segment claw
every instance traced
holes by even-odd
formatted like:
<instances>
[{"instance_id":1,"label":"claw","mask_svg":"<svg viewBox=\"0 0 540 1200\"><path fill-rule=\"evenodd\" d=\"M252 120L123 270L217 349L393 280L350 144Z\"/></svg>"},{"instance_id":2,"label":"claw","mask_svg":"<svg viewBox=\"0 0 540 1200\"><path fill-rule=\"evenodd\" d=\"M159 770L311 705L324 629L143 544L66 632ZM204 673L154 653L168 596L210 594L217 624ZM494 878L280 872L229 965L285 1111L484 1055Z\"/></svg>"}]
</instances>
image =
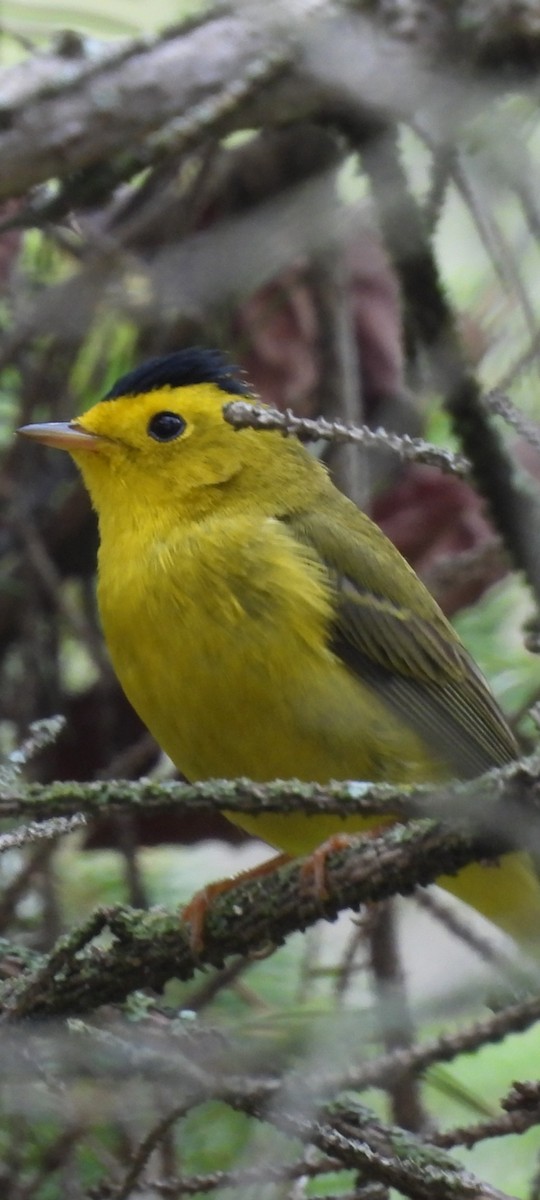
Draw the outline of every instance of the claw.
<instances>
[{"instance_id":1,"label":"claw","mask_svg":"<svg viewBox=\"0 0 540 1200\"><path fill-rule=\"evenodd\" d=\"M235 875L211 883L196 893L181 912L181 920L190 924L190 945L193 955L199 956L204 946L204 930L208 908L216 896L233 889L239 884L258 878L263 878L286 863L290 861L290 855L280 854L256 866L243 871Z\"/></svg>"},{"instance_id":2,"label":"claw","mask_svg":"<svg viewBox=\"0 0 540 1200\"><path fill-rule=\"evenodd\" d=\"M320 900L325 900L328 895L326 876L326 859L330 853L346 849L358 840L358 835L350 835L342 833L335 833L318 847L307 857L301 867L300 876L301 887L314 892Z\"/></svg>"}]
</instances>

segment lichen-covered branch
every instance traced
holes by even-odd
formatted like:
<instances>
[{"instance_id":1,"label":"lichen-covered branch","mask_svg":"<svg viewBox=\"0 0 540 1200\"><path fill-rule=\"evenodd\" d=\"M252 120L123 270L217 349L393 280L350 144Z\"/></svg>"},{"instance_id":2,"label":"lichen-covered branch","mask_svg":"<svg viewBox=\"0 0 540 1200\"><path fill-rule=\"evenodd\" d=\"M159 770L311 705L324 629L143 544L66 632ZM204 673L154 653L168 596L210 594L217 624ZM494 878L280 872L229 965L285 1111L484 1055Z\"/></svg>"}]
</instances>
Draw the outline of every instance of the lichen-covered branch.
<instances>
[{"instance_id":1,"label":"lichen-covered branch","mask_svg":"<svg viewBox=\"0 0 540 1200\"><path fill-rule=\"evenodd\" d=\"M503 847L522 845L534 852L540 838L540 759L534 755L489 772L478 779L441 785L403 786L356 781L334 782L324 785L293 780L259 784L246 779L212 780L191 784L174 781L160 782L153 780L108 780L89 782L63 781L46 784L0 783L0 818L30 816L36 820L82 813L89 817L116 813L182 808L185 812L201 813L219 810L232 814L302 813L306 815L335 814L336 818L360 817L429 818L442 821L465 838L474 836L490 843L494 854Z\"/></svg>"},{"instance_id":2,"label":"lichen-covered branch","mask_svg":"<svg viewBox=\"0 0 540 1200\"><path fill-rule=\"evenodd\" d=\"M122 907L97 909L88 922L60 940L35 974L3 989L4 1015L14 1018L83 1012L102 1004L123 1001L132 990L146 986L159 990L170 978L189 979L204 964L220 967L230 955L260 952L263 947L280 945L291 932L308 928L322 917L333 920L342 909L401 893L406 894L444 874L453 874L468 863L489 854L491 847L427 821L416 821L407 826L394 826L382 836L360 839L349 850L330 853L326 860L326 897L306 885L301 860L281 868L263 878L239 885L212 900L205 919L204 946L198 955L193 951L189 926L177 915L154 909L148 913ZM113 939L107 950L92 944L95 937L107 926Z\"/></svg>"},{"instance_id":3,"label":"lichen-covered branch","mask_svg":"<svg viewBox=\"0 0 540 1200\"><path fill-rule=\"evenodd\" d=\"M366 1172L367 1178L397 1189L414 1200L466 1200L510 1200L503 1193L480 1180L436 1147L429 1145L398 1127L387 1125L377 1120L372 1112L361 1105L351 1103L347 1106L337 1104L332 1106L320 1121L311 1122L308 1118L289 1112L279 1112L274 1119L276 1124L287 1131L314 1142L322 1152L338 1159L342 1166Z\"/></svg>"},{"instance_id":4,"label":"lichen-covered branch","mask_svg":"<svg viewBox=\"0 0 540 1200\"><path fill-rule=\"evenodd\" d=\"M75 831L86 824L86 817L81 813L76 813L68 817L55 817L42 822L33 822L13 830L0 834L0 854L12 849L21 847L27 844L59 837Z\"/></svg>"}]
</instances>

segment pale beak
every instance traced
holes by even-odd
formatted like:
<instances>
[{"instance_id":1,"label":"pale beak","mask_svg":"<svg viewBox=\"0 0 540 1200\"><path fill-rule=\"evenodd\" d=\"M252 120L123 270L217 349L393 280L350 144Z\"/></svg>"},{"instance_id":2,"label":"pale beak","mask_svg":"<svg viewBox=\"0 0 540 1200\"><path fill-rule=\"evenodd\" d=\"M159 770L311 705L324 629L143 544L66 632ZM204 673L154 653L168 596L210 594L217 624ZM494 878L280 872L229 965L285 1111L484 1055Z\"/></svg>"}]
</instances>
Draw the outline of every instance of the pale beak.
<instances>
[{"instance_id":1,"label":"pale beak","mask_svg":"<svg viewBox=\"0 0 540 1200\"><path fill-rule=\"evenodd\" d=\"M98 435L90 433L74 422L55 422L26 425L17 430L18 434L40 442L46 445L73 452L88 450L97 450L103 443L103 439Z\"/></svg>"}]
</instances>

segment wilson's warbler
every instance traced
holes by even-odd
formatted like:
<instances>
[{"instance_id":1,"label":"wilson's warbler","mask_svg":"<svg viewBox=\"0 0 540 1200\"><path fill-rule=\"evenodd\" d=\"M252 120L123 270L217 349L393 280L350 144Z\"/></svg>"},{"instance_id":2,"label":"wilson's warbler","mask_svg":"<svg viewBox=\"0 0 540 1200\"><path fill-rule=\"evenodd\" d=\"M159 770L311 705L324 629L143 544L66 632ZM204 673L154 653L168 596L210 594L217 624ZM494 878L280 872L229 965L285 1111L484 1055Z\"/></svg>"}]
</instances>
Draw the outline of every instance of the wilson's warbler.
<instances>
[{"instance_id":1,"label":"wilson's warbler","mask_svg":"<svg viewBox=\"0 0 540 1200\"><path fill-rule=\"evenodd\" d=\"M240 376L217 351L190 348L149 362L121 378L105 399L73 422L26 426L19 432L70 452L81 471L100 521L98 604L113 665L129 700L165 751L190 781L244 775L258 781L293 777L322 782L348 778L408 783L474 776L517 755L514 739L482 676L430 594L380 529L333 486L324 467L294 438L284 439L279 432L236 431L223 419L222 406L230 395L250 396ZM540 915L540 886L526 856L512 852L498 865L473 865L440 882L522 941L533 938ZM243 827L289 855L307 854L336 831L356 832L378 823L361 819L293 815L235 818Z\"/></svg>"}]
</instances>

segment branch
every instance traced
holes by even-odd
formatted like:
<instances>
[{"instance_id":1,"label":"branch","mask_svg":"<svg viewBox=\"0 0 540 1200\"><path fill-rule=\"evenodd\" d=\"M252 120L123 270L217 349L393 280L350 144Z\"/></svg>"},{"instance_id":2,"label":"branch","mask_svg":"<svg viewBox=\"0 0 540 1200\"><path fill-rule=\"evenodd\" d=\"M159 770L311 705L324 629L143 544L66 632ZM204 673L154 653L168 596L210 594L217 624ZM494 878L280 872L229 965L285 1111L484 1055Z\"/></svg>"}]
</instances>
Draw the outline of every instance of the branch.
<instances>
[{"instance_id":1,"label":"branch","mask_svg":"<svg viewBox=\"0 0 540 1200\"><path fill-rule=\"evenodd\" d=\"M324 1153L337 1159L342 1166L362 1172L362 1177L397 1189L414 1200L510 1200L505 1194L479 1179L436 1147L395 1126L388 1125L378 1120L370 1110L359 1104L351 1102L347 1105L335 1104L317 1122L287 1110L273 1110L271 1119L279 1128L306 1141L311 1141Z\"/></svg>"},{"instance_id":2,"label":"branch","mask_svg":"<svg viewBox=\"0 0 540 1200\"><path fill-rule=\"evenodd\" d=\"M54 1090L59 1064L62 1081L66 1079L65 1068L86 1069L84 1078L114 1079L132 1081L133 1072L144 1072L145 1078L168 1080L175 1105L152 1126L135 1151L120 1185L104 1185L103 1198L121 1200L136 1182L141 1182L148 1157L170 1125L204 1102L215 1099L261 1122L272 1124L289 1137L299 1138L305 1145L313 1144L330 1156L300 1171L301 1164L287 1168L294 1173L314 1176L352 1166L362 1172L362 1180L392 1183L413 1200L502 1200L502 1194L481 1182L432 1142L422 1140L379 1120L366 1106L351 1102L323 1107L324 1101L298 1086L303 1077L291 1076L233 1074L212 1052L201 1060L185 1054L186 1031L177 1030L174 1038L161 1020L147 1040L122 1026L122 1036L101 1027L86 1026L80 1021L71 1021L69 1040L53 1031L40 1049L39 1040L43 1033L39 1026L36 1038L26 1030L21 1037L10 1035L13 1069L23 1054L23 1078L27 1078L30 1064L41 1074L42 1060L55 1063L46 1080ZM201 1191L238 1179L238 1184L258 1181L258 1176L239 1171L213 1178L201 1176ZM534 1085L517 1085L515 1107L526 1108L534 1104ZM281 1166L275 1176L272 1165L263 1164L260 1169L263 1177L281 1179ZM237 1051L229 1046L229 1064L237 1063ZM311 1115L314 1103L319 1107L314 1120ZM190 1191L197 1190L192 1178Z\"/></svg>"},{"instance_id":3,"label":"branch","mask_svg":"<svg viewBox=\"0 0 540 1200\"><path fill-rule=\"evenodd\" d=\"M534 533L540 526L540 505L537 497L522 486L506 449L482 403L480 387L468 365L462 349L454 315L445 292L422 213L411 192L400 158L396 131L389 131L364 148L363 161L370 180L390 256L402 285L407 310L420 341L426 348L455 431L472 466L478 488L490 507L492 518L516 567L524 572L536 600L540 605L540 543Z\"/></svg>"},{"instance_id":4,"label":"branch","mask_svg":"<svg viewBox=\"0 0 540 1200\"><path fill-rule=\"evenodd\" d=\"M37 57L4 73L0 131L0 154L5 155L5 168L0 185L0 198L15 195L51 178L61 178L121 155L128 176L160 157L160 131L169 125L169 139L179 151L194 135L198 138L226 114L232 127L236 124L230 113L238 108L253 81L262 82L268 71L290 61L291 49L277 21L255 20L214 10L200 20L150 40L136 40L111 53L103 49L98 57L84 55L84 43L80 58L68 64L63 56Z\"/></svg>"},{"instance_id":5,"label":"branch","mask_svg":"<svg viewBox=\"0 0 540 1200\"><path fill-rule=\"evenodd\" d=\"M440 820L465 841L480 837L485 842L484 851L492 856L509 847L521 846L532 852L540 847L540 758L534 755L492 770L477 779L417 787L358 781L333 782L323 785L295 780L258 784L246 779L205 781L193 784L176 781L159 782L154 780L107 780L91 782L62 781L45 784L0 783L0 818L31 815L35 820L83 813L87 816L102 816L118 813L182 808L184 812L201 813L220 811L232 814L262 816L271 813L317 816L330 814L343 819L353 816L402 819L424 818Z\"/></svg>"},{"instance_id":6,"label":"branch","mask_svg":"<svg viewBox=\"0 0 540 1200\"><path fill-rule=\"evenodd\" d=\"M209 1046L201 1059L194 1047L186 1052L187 1031L176 1028L175 1037L162 1018L156 1028L134 1032L121 1025L121 1036L106 1029L71 1020L69 1041L53 1029L45 1045L46 1062L55 1062L49 1083L53 1088L60 1064L60 1079L71 1078L73 1070L85 1070L85 1078L113 1079L129 1081L135 1072L153 1080L168 1081L175 1104L151 1128L138 1145L120 1185L104 1186L103 1195L111 1200L126 1196L136 1181L141 1182L149 1155L170 1125L207 1100L218 1100L258 1121L270 1124L307 1145L313 1143L330 1156L301 1170L300 1163L285 1170L310 1176L354 1166L365 1180L392 1183L413 1200L481 1200L501 1200L502 1194L479 1180L439 1148L436 1137L420 1139L379 1120L370 1109L356 1102L326 1105L323 1096L304 1086L305 1072L249 1076L235 1071L238 1050L229 1045L226 1060ZM202 1188L196 1189L194 1177L189 1182L189 1191L205 1191L237 1182L237 1186L260 1181L282 1178L282 1168L265 1163L254 1170L199 1177ZM4 1039L13 1051L11 1065L6 1044L7 1062L16 1077L19 1059L26 1052L22 1078L28 1076L29 1059L39 1067L45 1051L38 1046L44 1030L39 1027L36 1038L27 1032ZM514 1126L533 1123L526 1113L534 1108L538 1085L516 1085L503 1105L516 1111ZM314 1105L319 1110L313 1120Z\"/></svg>"},{"instance_id":7,"label":"branch","mask_svg":"<svg viewBox=\"0 0 540 1200\"><path fill-rule=\"evenodd\" d=\"M183 26L176 26L155 39L141 39L107 50L79 41L77 54L70 52L37 56L4 72L0 120L1 198L18 194L51 178L61 179L100 163L127 176L168 154L178 152L219 125L221 132L263 125L271 128L299 117L332 118L338 123L349 118L368 126L375 118L412 119L418 109L429 110L431 132L440 144L449 141L468 113L476 113L487 99L481 71L474 80L467 65L474 62L477 43L471 36L462 43L464 86L453 55L449 69L446 38L433 38L429 56L384 29L382 23L326 3L289 3L241 5L235 13L220 5ZM511 85L500 71L496 81L498 93ZM278 74L282 77L261 92L260 85Z\"/></svg>"},{"instance_id":8,"label":"branch","mask_svg":"<svg viewBox=\"0 0 540 1200\"><path fill-rule=\"evenodd\" d=\"M0 854L14 848L19 848L26 844L66 835L86 825L86 817L81 813L77 813L69 817L56 817L39 823L35 822L12 831L0 834Z\"/></svg>"},{"instance_id":9,"label":"branch","mask_svg":"<svg viewBox=\"0 0 540 1200\"><path fill-rule=\"evenodd\" d=\"M470 1148L482 1140L505 1136L509 1134L521 1134L540 1123L540 1085L536 1082L515 1082L510 1091L499 1103L503 1112L491 1118L471 1125L450 1129L442 1133L436 1133L431 1140L434 1144L446 1148L451 1148L457 1145L463 1145Z\"/></svg>"},{"instance_id":10,"label":"branch","mask_svg":"<svg viewBox=\"0 0 540 1200\"><path fill-rule=\"evenodd\" d=\"M284 436L295 435L303 441L323 440L337 444L350 443L396 453L401 460L420 462L460 476L466 476L470 471L470 463L465 457L429 443L422 439L393 433L380 428L374 430L367 426L356 426L340 420L329 421L325 417L311 418L297 417L289 407L284 411L253 405L243 401L234 401L226 404L223 409L224 418L236 429L247 428L262 430L280 430Z\"/></svg>"},{"instance_id":11,"label":"branch","mask_svg":"<svg viewBox=\"0 0 540 1200\"><path fill-rule=\"evenodd\" d=\"M59 940L50 956L45 959L36 973L4 990L4 1013L11 1017L62 1015L86 1011L98 1005L123 1001L135 988L150 987L160 990L170 978L189 980L204 963L221 967L229 955L259 953L263 947L281 945L291 932L306 929L322 918L333 920L342 909L385 898L396 893L409 894L420 884L427 884L442 874L453 874L469 863L489 854L491 848L424 820L393 827L382 836L360 839L349 850L329 853L326 860L326 894L323 898L306 885L299 860L258 880L242 884L217 896L209 906L205 922L204 948L198 956L192 951L190 927L174 914L155 909L148 913L122 907L98 909L86 923ZM92 941L107 926L114 940L107 949L93 947Z\"/></svg>"},{"instance_id":12,"label":"branch","mask_svg":"<svg viewBox=\"0 0 540 1200\"><path fill-rule=\"evenodd\" d=\"M25 1080L44 1075L50 1090L84 1074L85 1080L116 1081L116 1087L133 1079L134 1073L161 1085L171 1097L170 1120L175 1121L199 1104L214 1098L258 1120L274 1124L289 1136L299 1136L306 1144L329 1145L325 1139L334 1139L333 1161L320 1162L306 1174L311 1175L353 1164L370 1180L394 1180L405 1193L420 1200L450 1196L450 1184L456 1197L500 1197L437 1148L463 1139L468 1145L479 1138L524 1129L538 1122L538 1083L518 1083L501 1103L509 1119L502 1114L469 1128L453 1130L419 1139L379 1121L371 1111L357 1103L323 1107L328 1096L351 1085L337 1077L329 1086L327 1076L306 1073L305 1066L285 1075L271 1073L248 1077L238 1073L238 1048L227 1040L224 1045L222 1032L180 1021L174 1012L167 1019L160 1008L157 1023L150 1012L133 1025L120 1018L95 1025L70 1020L68 1037L64 1026L50 1023L14 1030L11 1025L0 1042L0 1062L5 1079ZM138 1145L122 1184L103 1188L103 1197L117 1197L135 1177L141 1178L150 1152L169 1123L168 1116L153 1125ZM209 1177L200 1177L203 1191L225 1184L229 1174L219 1175L212 1184ZM250 1177L239 1174L238 1184L250 1182ZM190 1180L189 1191L197 1191L194 1178ZM318 1116L312 1120L313 1109L318 1108ZM268 1163L260 1168L266 1174Z\"/></svg>"},{"instance_id":13,"label":"branch","mask_svg":"<svg viewBox=\"0 0 540 1200\"><path fill-rule=\"evenodd\" d=\"M65 727L65 718L60 714L55 716L35 721L30 725L27 736L20 746L11 752L6 761L0 765L0 792L14 784L24 767L43 750L54 743Z\"/></svg>"},{"instance_id":14,"label":"branch","mask_svg":"<svg viewBox=\"0 0 540 1200\"><path fill-rule=\"evenodd\" d=\"M414 1200L455 1200L468 1198L478 1200L503 1200L505 1194L485 1183L437 1149L404 1132L401 1128L389 1126L377 1121L369 1110L355 1104L348 1110L343 1106L335 1106L332 1124L322 1124L311 1131L311 1138L320 1150L339 1159L342 1165L365 1171L369 1178L398 1189ZM301 1137L302 1127L309 1128L309 1121L285 1113L285 1121L288 1129L296 1129Z\"/></svg>"},{"instance_id":15,"label":"branch","mask_svg":"<svg viewBox=\"0 0 540 1200\"><path fill-rule=\"evenodd\" d=\"M433 1065L451 1062L464 1054L475 1054L480 1047L501 1042L510 1034L523 1032L540 1020L540 995L536 995L504 1006L500 1010L463 1028L422 1041L409 1049L395 1049L391 1052L376 1057L373 1061L353 1066L346 1070L321 1072L315 1077L310 1078L303 1070L303 1086L310 1091L325 1095L334 1095L336 1090L352 1089L360 1091L373 1087L386 1087L404 1074L423 1074Z\"/></svg>"},{"instance_id":16,"label":"branch","mask_svg":"<svg viewBox=\"0 0 540 1200\"><path fill-rule=\"evenodd\" d=\"M516 430L518 434L526 440L536 451L540 450L540 426L537 421L531 420L520 410L502 390L494 389L484 397L483 402L487 410L503 418L505 422Z\"/></svg>"}]
</instances>

